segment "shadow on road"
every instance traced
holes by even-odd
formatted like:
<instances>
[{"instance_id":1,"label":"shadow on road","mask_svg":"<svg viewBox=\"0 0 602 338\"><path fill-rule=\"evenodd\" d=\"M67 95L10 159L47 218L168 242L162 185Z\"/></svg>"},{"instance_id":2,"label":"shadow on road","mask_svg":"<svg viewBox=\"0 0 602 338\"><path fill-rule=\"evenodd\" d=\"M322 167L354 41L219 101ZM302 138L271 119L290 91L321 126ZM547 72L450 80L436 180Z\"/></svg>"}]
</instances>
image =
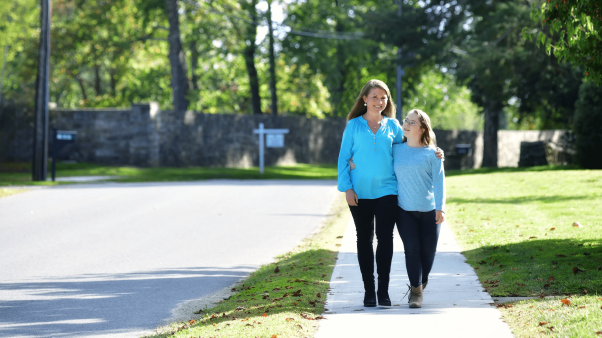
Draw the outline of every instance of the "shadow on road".
<instances>
[{"instance_id":1,"label":"shadow on road","mask_svg":"<svg viewBox=\"0 0 602 338\"><path fill-rule=\"evenodd\" d=\"M239 266L231 268L197 268L169 269L145 272L104 275L82 275L72 278L42 280L29 283L0 283L0 336L5 337L23 336L34 337L103 335L101 334L124 336L135 335L133 331L149 330L161 324L164 319L170 317L170 310L175 309L178 304L185 301L202 297L217 291L225 285L233 284L255 269L251 267Z\"/></svg>"}]
</instances>

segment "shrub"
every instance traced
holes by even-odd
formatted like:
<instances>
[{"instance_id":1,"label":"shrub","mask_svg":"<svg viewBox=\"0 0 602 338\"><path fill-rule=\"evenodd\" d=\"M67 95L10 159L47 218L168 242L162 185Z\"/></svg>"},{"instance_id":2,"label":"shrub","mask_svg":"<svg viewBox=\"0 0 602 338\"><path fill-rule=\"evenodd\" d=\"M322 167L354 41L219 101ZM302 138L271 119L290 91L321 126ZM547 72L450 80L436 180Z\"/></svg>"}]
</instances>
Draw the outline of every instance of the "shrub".
<instances>
[{"instance_id":1,"label":"shrub","mask_svg":"<svg viewBox=\"0 0 602 338\"><path fill-rule=\"evenodd\" d=\"M584 82L581 86L579 92L579 97L576 106L574 121L575 146L577 163L584 168L593 169L602 169L602 158L599 154L599 149L602 144L602 86L598 86L592 82Z\"/></svg>"}]
</instances>

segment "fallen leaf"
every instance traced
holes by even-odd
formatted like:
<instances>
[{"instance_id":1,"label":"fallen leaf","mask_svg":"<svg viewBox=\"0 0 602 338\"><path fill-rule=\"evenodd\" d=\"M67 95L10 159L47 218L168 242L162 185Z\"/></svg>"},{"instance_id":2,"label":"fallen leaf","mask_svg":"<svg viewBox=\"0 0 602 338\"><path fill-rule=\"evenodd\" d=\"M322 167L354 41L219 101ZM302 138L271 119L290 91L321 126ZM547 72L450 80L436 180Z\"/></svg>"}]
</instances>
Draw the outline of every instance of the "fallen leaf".
<instances>
[{"instance_id":1,"label":"fallen leaf","mask_svg":"<svg viewBox=\"0 0 602 338\"><path fill-rule=\"evenodd\" d=\"M588 290L587 289L583 289L583 291L586 295L588 292Z\"/></svg>"},{"instance_id":2,"label":"fallen leaf","mask_svg":"<svg viewBox=\"0 0 602 338\"><path fill-rule=\"evenodd\" d=\"M298 305L297 302L293 302L293 305L297 306Z\"/></svg>"},{"instance_id":3,"label":"fallen leaf","mask_svg":"<svg viewBox=\"0 0 602 338\"><path fill-rule=\"evenodd\" d=\"M520 227L520 225L516 225L516 227Z\"/></svg>"},{"instance_id":4,"label":"fallen leaf","mask_svg":"<svg viewBox=\"0 0 602 338\"><path fill-rule=\"evenodd\" d=\"M570 305L571 303L571 301L567 299L562 299L561 302L565 305Z\"/></svg>"},{"instance_id":5,"label":"fallen leaf","mask_svg":"<svg viewBox=\"0 0 602 338\"><path fill-rule=\"evenodd\" d=\"M277 338L277 334L276 336L275 334L270 337L272 338Z\"/></svg>"},{"instance_id":6,"label":"fallen leaf","mask_svg":"<svg viewBox=\"0 0 602 338\"><path fill-rule=\"evenodd\" d=\"M585 306L581 306L578 308L582 309L586 307Z\"/></svg>"},{"instance_id":7,"label":"fallen leaf","mask_svg":"<svg viewBox=\"0 0 602 338\"><path fill-rule=\"evenodd\" d=\"M189 323L191 325L193 325L195 322L194 318L193 320L190 320Z\"/></svg>"},{"instance_id":8,"label":"fallen leaf","mask_svg":"<svg viewBox=\"0 0 602 338\"><path fill-rule=\"evenodd\" d=\"M539 297L539 298L543 298L541 299L545 298L545 294L543 292Z\"/></svg>"},{"instance_id":9,"label":"fallen leaf","mask_svg":"<svg viewBox=\"0 0 602 338\"><path fill-rule=\"evenodd\" d=\"M303 327L299 324L295 325L301 329L303 329Z\"/></svg>"},{"instance_id":10,"label":"fallen leaf","mask_svg":"<svg viewBox=\"0 0 602 338\"><path fill-rule=\"evenodd\" d=\"M602 331L599 331L595 333L598 335L602 335Z\"/></svg>"},{"instance_id":11,"label":"fallen leaf","mask_svg":"<svg viewBox=\"0 0 602 338\"><path fill-rule=\"evenodd\" d=\"M588 256L591 255L590 253L586 252L582 254Z\"/></svg>"},{"instance_id":12,"label":"fallen leaf","mask_svg":"<svg viewBox=\"0 0 602 338\"><path fill-rule=\"evenodd\" d=\"M552 332L554 330L554 326L551 326L547 328L550 329Z\"/></svg>"},{"instance_id":13,"label":"fallen leaf","mask_svg":"<svg viewBox=\"0 0 602 338\"><path fill-rule=\"evenodd\" d=\"M280 271L280 269L278 265L274 270L274 273L279 273Z\"/></svg>"},{"instance_id":14,"label":"fallen leaf","mask_svg":"<svg viewBox=\"0 0 602 338\"><path fill-rule=\"evenodd\" d=\"M555 229L555 227L553 227L549 230L554 231Z\"/></svg>"},{"instance_id":15,"label":"fallen leaf","mask_svg":"<svg viewBox=\"0 0 602 338\"><path fill-rule=\"evenodd\" d=\"M266 317L269 316L265 313L264 313L260 316L262 317Z\"/></svg>"},{"instance_id":16,"label":"fallen leaf","mask_svg":"<svg viewBox=\"0 0 602 338\"><path fill-rule=\"evenodd\" d=\"M565 255L561 254L557 254L554 256L559 257L563 258L561 257L568 257Z\"/></svg>"},{"instance_id":17,"label":"fallen leaf","mask_svg":"<svg viewBox=\"0 0 602 338\"><path fill-rule=\"evenodd\" d=\"M539 325L540 326L546 325L548 323L546 322L540 322Z\"/></svg>"},{"instance_id":18,"label":"fallen leaf","mask_svg":"<svg viewBox=\"0 0 602 338\"><path fill-rule=\"evenodd\" d=\"M285 318L285 319L287 322L292 321L294 321L294 318Z\"/></svg>"},{"instance_id":19,"label":"fallen leaf","mask_svg":"<svg viewBox=\"0 0 602 338\"><path fill-rule=\"evenodd\" d=\"M317 306L315 305L317 304L313 301L309 301L308 303L313 307Z\"/></svg>"},{"instance_id":20,"label":"fallen leaf","mask_svg":"<svg viewBox=\"0 0 602 338\"><path fill-rule=\"evenodd\" d=\"M321 276L322 278L326 276L326 274L322 274Z\"/></svg>"},{"instance_id":21,"label":"fallen leaf","mask_svg":"<svg viewBox=\"0 0 602 338\"><path fill-rule=\"evenodd\" d=\"M199 311L194 312L194 314L199 314L203 312L205 312L201 309L197 310Z\"/></svg>"},{"instance_id":22,"label":"fallen leaf","mask_svg":"<svg viewBox=\"0 0 602 338\"><path fill-rule=\"evenodd\" d=\"M577 267L573 267L572 270L575 275L579 273L580 272L585 272Z\"/></svg>"},{"instance_id":23,"label":"fallen leaf","mask_svg":"<svg viewBox=\"0 0 602 338\"><path fill-rule=\"evenodd\" d=\"M578 222L574 222L572 226L575 227L584 227Z\"/></svg>"},{"instance_id":24,"label":"fallen leaf","mask_svg":"<svg viewBox=\"0 0 602 338\"><path fill-rule=\"evenodd\" d=\"M535 236L530 236L529 239L538 238Z\"/></svg>"},{"instance_id":25,"label":"fallen leaf","mask_svg":"<svg viewBox=\"0 0 602 338\"><path fill-rule=\"evenodd\" d=\"M546 283L545 282L544 287L547 287L545 288L552 286L548 283Z\"/></svg>"},{"instance_id":26,"label":"fallen leaf","mask_svg":"<svg viewBox=\"0 0 602 338\"><path fill-rule=\"evenodd\" d=\"M316 297L321 298L321 293L317 293Z\"/></svg>"},{"instance_id":27,"label":"fallen leaf","mask_svg":"<svg viewBox=\"0 0 602 338\"><path fill-rule=\"evenodd\" d=\"M548 279L548 281L552 281L556 278L554 276L550 276Z\"/></svg>"},{"instance_id":28,"label":"fallen leaf","mask_svg":"<svg viewBox=\"0 0 602 338\"><path fill-rule=\"evenodd\" d=\"M315 320L317 320L328 319L324 317L320 315L320 316L315 317Z\"/></svg>"},{"instance_id":29,"label":"fallen leaf","mask_svg":"<svg viewBox=\"0 0 602 338\"><path fill-rule=\"evenodd\" d=\"M602 266L599 266L597 269L597 271L601 271L602 270Z\"/></svg>"}]
</instances>

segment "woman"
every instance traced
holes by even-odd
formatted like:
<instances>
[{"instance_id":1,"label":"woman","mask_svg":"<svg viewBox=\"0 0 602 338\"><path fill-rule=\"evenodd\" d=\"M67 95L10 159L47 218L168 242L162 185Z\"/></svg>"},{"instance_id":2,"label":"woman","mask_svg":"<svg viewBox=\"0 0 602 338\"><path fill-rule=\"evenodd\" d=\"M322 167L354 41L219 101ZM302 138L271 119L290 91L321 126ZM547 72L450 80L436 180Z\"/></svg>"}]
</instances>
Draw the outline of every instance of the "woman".
<instances>
[{"instance_id":1,"label":"woman","mask_svg":"<svg viewBox=\"0 0 602 338\"><path fill-rule=\"evenodd\" d=\"M393 149L394 170L397 178L398 190L398 205L397 226L404 245L405 253L406 267L410 281L410 287L409 308L421 308L423 299L423 291L428 281L428 277L433 265L441 224L445 219L445 178L443 162L435 156L435 136L431 127L429 116L421 110L412 109L403 122L403 144L394 144Z\"/></svg>"},{"instance_id":2,"label":"woman","mask_svg":"<svg viewBox=\"0 0 602 338\"><path fill-rule=\"evenodd\" d=\"M393 231L397 215L397 183L393 169L392 144L402 142L402 130L397 120L393 118L395 110L388 87L381 80L370 80L364 86L347 118L348 122L344 132L338 162L338 190L346 193L346 197L356 228L358 260L365 290L364 307L374 307L378 304L382 306L390 306L391 302L388 293L389 276L393 252ZM375 218L378 243L376 257L378 280L378 295L375 289L373 239L375 231ZM359 168L351 172L349 162L352 157Z\"/></svg>"}]
</instances>

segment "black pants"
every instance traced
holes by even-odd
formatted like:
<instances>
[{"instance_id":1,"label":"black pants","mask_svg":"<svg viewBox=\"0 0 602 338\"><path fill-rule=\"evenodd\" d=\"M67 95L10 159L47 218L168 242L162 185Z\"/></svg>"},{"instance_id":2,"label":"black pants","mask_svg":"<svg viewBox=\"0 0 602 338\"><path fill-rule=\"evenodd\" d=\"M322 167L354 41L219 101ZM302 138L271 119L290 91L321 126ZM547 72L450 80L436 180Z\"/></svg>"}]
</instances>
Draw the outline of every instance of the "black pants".
<instances>
[{"instance_id":1,"label":"black pants","mask_svg":"<svg viewBox=\"0 0 602 338\"><path fill-rule=\"evenodd\" d=\"M399 233L404 245L406 266L410 283L413 287L418 287L426 282L433 266L440 230L440 224L436 224L436 210L426 212L408 211L398 207L398 212L397 225Z\"/></svg>"},{"instance_id":2,"label":"black pants","mask_svg":"<svg viewBox=\"0 0 602 338\"><path fill-rule=\"evenodd\" d=\"M373 241L375 230L378 243L376 253L376 258L378 278L388 280L390 272L393 253L393 234L397 213L397 195L388 195L375 199L359 199L357 206L349 206L356 228L358 260L362 277L365 282L370 281L374 281L374 260ZM374 221L376 219L376 228Z\"/></svg>"}]
</instances>

